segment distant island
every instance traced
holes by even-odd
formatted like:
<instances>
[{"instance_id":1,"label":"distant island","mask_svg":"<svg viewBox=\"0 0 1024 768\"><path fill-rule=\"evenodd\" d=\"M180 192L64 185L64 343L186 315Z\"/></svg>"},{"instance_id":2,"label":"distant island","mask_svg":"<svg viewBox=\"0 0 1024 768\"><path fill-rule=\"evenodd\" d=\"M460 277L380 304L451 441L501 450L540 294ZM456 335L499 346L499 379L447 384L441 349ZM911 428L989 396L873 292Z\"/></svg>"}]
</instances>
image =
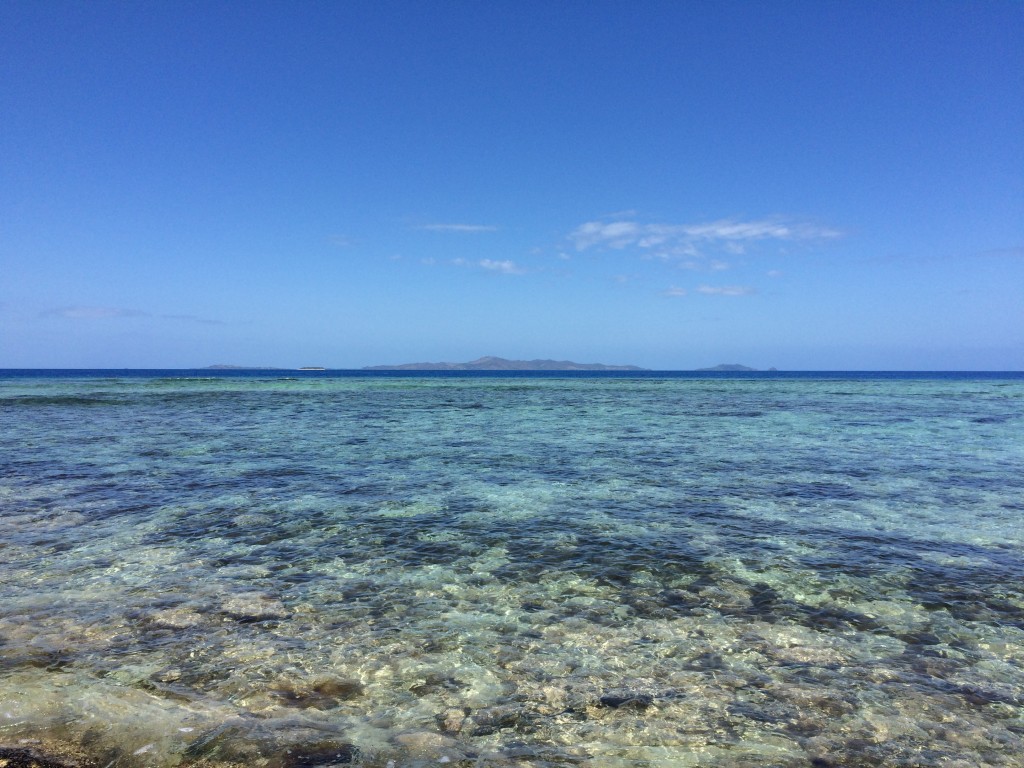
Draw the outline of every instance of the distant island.
<instances>
[{"instance_id":1,"label":"distant island","mask_svg":"<svg viewBox=\"0 0 1024 768\"><path fill-rule=\"evenodd\" d=\"M462 363L451 363L447 362L433 363L426 362L395 365L366 366L363 370L404 370L457 371L462 370L471 371L475 370L480 371L642 371L647 369L629 365L616 365L577 363L569 361L543 360L510 360L492 356L485 356L473 361Z\"/></svg>"},{"instance_id":2,"label":"distant island","mask_svg":"<svg viewBox=\"0 0 1024 768\"><path fill-rule=\"evenodd\" d=\"M216 364L200 369L201 370L238 371L288 371L292 370L307 371L324 371L328 369L318 366L304 366L297 369L286 368L265 366L244 366L238 365Z\"/></svg>"},{"instance_id":3,"label":"distant island","mask_svg":"<svg viewBox=\"0 0 1024 768\"><path fill-rule=\"evenodd\" d=\"M540 359L530 360L511 360L493 356L485 356L472 361L459 363L443 362L422 362L393 365L364 366L363 371L628 371L646 371L651 369L630 365L612 365L597 363L579 363L563 360ZM266 366L250 366L218 364L207 366L201 370L238 371L324 371L328 369L318 366L304 366L297 369ZM711 367L694 369L695 372L758 372L758 369L739 364L723 364ZM777 368L768 368L769 373Z\"/></svg>"},{"instance_id":4,"label":"distant island","mask_svg":"<svg viewBox=\"0 0 1024 768\"><path fill-rule=\"evenodd\" d=\"M756 372L758 369L738 364L720 364L713 367L694 369L699 372Z\"/></svg>"},{"instance_id":5,"label":"distant island","mask_svg":"<svg viewBox=\"0 0 1024 768\"><path fill-rule=\"evenodd\" d=\"M218 364L207 366L200 370L289 370L284 368L265 366L245 366L237 365Z\"/></svg>"}]
</instances>

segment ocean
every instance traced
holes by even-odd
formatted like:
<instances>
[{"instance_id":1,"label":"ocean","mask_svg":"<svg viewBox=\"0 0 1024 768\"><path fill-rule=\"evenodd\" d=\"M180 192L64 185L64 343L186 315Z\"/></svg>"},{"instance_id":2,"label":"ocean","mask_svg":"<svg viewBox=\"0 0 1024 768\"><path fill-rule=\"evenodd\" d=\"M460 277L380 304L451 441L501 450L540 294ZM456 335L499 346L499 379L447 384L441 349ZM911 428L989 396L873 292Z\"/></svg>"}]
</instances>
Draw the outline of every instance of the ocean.
<instances>
[{"instance_id":1,"label":"ocean","mask_svg":"<svg viewBox=\"0 0 1024 768\"><path fill-rule=\"evenodd\" d=\"M189 371L0 371L0 751L0 758L120 766L608 766L1023 766L1024 755L1024 373L394 373L390 372Z\"/></svg>"}]
</instances>

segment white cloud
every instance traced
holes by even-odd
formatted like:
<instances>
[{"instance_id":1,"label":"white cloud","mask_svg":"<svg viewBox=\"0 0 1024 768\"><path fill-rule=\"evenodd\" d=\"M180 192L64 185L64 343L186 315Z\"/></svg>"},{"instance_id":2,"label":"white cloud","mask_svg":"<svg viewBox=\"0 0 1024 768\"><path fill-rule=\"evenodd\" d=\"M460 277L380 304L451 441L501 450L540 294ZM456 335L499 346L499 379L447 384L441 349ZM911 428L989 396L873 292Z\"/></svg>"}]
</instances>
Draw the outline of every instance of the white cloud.
<instances>
[{"instance_id":1,"label":"white cloud","mask_svg":"<svg viewBox=\"0 0 1024 768\"><path fill-rule=\"evenodd\" d=\"M475 233L492 232L497 231L498 227L489 225L481 225L458 223L435 223L421 226L420 229L429 231L442 232L465 233Z\"/></svg>"},{"instance_id":2,"label":"white cloud","mask_svg":"<svg viewBox=\"0 0 1024 768\"><path fill-rule=\"evenodd\" d=\"M663 295L669 297L681 297L687 295L687 291L686 289L673 286L664 292Z\"/></svg>"},{"instance_id":3,"label":"white cloud","mask_svg":"<svg viewBox=\"0 0 1024 768\"><path fill-rule=\"evenodd\" d=\"M568 235L578 252L597 247L615 249L633 248L651 251L663 256L693 256L699 254L702 247L719 248L735 253L741 253L747 245L762 241L808 241L837 238L842 234L837 230L801 222L792 222L777 217L757 220L743 221L727 219L695 224L640 223L634 220L592 221L583 223Z\"/></svg>"},{"instance_id":4,"label":"white cloud","mask_svg":"<svg viewBox=\"0 0 1024 768\"><path fill-rule=\"evenodd\" d=\"M576 228L569 236L574 243L577 250L581 251L594 246L602 246L614 248L622 248L632 245L636 245L640 237L639 226L634 222L623 221L607 223L594 221L585 223Z\"/></svg>"},{"instance_id":5,"label":"white cloud","mask_svg":"<svg viewBox=\"0 0 1024 768\"><path fill-rule=\"evenodd\" d=\"M451 264L456 266L470 268L477 268L502 274L515 275L523 274L527 271L511 260L502 260L482 259L475 261L471 261L460 257L449 260Z\"/></svg>"},{"instance_id":6,"label":"white cloud","mask_svg":"<svg viewBox=\"0 0 1024 768\"><path fill-rule=\"evenodd\" d=\"M756 288L745 286L714 286L702 285L697 288L698 293L706 295L735 296L741 296L752 295L756 293Z\"/></svg>"},{"instance_id":7,"label":"white cloud","mask_svg":"<svg viewBox=\"0 0 1024 768\"><path fill-rule=\"evenodd\" d=\"M511 260L499 260L483 259L478 262L479 266L484 269L497 272L504 274L523 274L524 270L518 266Z\"/></svg>"}]
</instances>

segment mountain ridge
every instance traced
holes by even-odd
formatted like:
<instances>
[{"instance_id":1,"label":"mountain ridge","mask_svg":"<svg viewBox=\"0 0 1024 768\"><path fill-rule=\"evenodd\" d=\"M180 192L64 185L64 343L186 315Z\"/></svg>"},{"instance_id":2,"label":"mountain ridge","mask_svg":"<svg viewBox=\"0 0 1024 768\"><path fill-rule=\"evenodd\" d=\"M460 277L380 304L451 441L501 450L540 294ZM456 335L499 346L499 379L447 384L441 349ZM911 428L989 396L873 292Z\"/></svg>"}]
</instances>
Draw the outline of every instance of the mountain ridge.
<instances>
[{"instance_id":1,"label":"mountain ridge","mask_svg":"<svg viewBox=\"0 0 1024 768\"><path fill-rule=\"evenodd\" d=\"M722 363L712 367L694 369L698 372L756 372L758 369L739 364L726 364Z\"/></svg>"},{"instance_id":2,"label":"mountain ridge","mask_svg":"<svg viewBox=\"0 0 1024 768\"><path fill-rule=\"evenodd\" d=\"M522 360L510 360L493 356L486 356L464 363L439 362L439 363L424 362L393 365L364 366L363 370L526 370L611 371L642 371L647 369L630 365L609 365L598 363L578 363L564 360L560 361L548 359Z\"/></svg>"}]
</instances>

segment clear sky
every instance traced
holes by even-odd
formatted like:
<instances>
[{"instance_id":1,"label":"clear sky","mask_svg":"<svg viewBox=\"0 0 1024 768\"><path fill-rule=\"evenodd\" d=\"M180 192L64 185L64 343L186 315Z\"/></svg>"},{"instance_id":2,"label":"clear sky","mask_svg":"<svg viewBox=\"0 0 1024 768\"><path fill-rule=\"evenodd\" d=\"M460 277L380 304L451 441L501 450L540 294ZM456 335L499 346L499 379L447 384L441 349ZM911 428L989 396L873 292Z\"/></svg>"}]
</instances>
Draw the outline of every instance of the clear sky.
<instances>
[{"instance_id":1,"label":"clear sky","mask_svg":"<svg viewBox=\"0 0 1024 768\"><path fill-rule=\"evenodd\" d=\"M1024 369L1024 6L1023 2L587 2L355 0L343 2L74 2L7 0L0 5L0 367L188 367L215 364L346 367L430 360L464 361L484 355L635 364L657 369L688 369L726 362L784 369Z\"/></svg>"}]
</instances>

